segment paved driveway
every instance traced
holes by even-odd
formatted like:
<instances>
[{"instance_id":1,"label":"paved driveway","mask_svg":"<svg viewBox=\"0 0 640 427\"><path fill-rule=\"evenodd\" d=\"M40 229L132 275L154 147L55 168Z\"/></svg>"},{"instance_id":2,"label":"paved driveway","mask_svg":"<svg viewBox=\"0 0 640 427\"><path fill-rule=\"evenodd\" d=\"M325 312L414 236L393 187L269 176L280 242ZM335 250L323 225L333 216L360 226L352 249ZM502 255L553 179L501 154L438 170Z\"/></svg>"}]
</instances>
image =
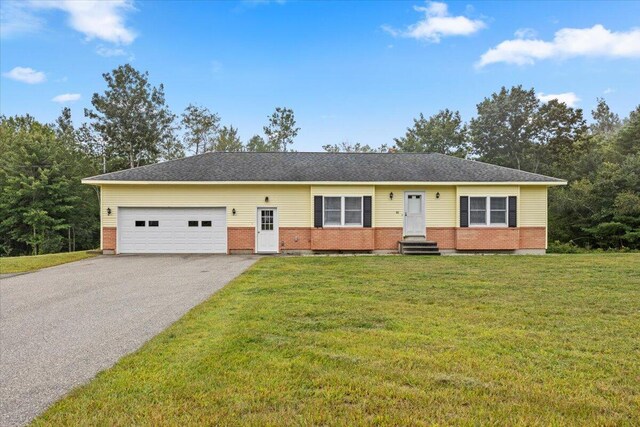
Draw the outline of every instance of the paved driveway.
<instances>
[{"instance_id":1,"label":"paved driveway","mask_svg":"<svg viewBox=\"0 0 640 427\"><path fill-rule=\"evenodd\" d=\"M191 308L208 297L255 262L255 256L163 255L103 256L0 280L0 426L25 424L74 387L86 382L99 372L111 366L124 355L137 349L145 342L179 318Z\"/></svg>"}]
</instances>

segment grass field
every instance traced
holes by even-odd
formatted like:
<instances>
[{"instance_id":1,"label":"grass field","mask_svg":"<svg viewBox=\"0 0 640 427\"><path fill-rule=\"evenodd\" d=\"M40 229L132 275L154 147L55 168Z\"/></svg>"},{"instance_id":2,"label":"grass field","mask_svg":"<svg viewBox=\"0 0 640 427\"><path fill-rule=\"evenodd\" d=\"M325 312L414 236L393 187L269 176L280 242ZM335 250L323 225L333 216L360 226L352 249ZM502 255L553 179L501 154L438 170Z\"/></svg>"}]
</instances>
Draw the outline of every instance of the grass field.
<instances>
[{"instance_id":1,"label":"grass field","mask_svg":"<svg viewBox=\"0 0 640 427\"><path fill-rule=\"evenodd\" d=\"M478 425L640 425L640 255L636 254L588 255L437 257L286 257L261 259L254 267L133 354L51 407L35 425L275 425L308 424L335 425L414 425L451 424Z\"/></svg>"},{"instance_id":2,"label":"grass field","mask_svg":"<svg viewBox=\"0 0 640 427\"><path fill-rule=\"evenodd\" d=\"M26 272L84 259L96 256L85 251L74 252L51 254L31 256L9 257L0 257L0 274Z\"/></svg>"}]
</instances>

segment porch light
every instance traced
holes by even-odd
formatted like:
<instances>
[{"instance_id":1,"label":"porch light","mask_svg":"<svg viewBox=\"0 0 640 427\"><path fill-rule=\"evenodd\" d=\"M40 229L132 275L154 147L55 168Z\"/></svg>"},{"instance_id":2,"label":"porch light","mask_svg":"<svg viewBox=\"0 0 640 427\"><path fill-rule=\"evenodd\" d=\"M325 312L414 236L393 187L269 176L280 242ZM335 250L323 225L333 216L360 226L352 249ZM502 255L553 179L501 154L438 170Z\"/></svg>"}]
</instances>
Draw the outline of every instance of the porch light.
<instances>
[{"instance_id":1,"label":"porch light","mask_svg":"<svg viewBox=\"0 0 640 427\"><path fill-rule=\"evenodd\" d=\"M267 195L265 198L265 202L268 203L269 202L269 198Z\"/></svg>"},{"instance_id":2,"label":"porch light","mask_svg":"<svg viewBox=\"0 0 640 427\"><path fill-rule=\"evenodd\" d=\"M234 207L232 210L232 215L236 216L234 215L236 215L236 210Z\"/></svg>"},{"instance_id":3,"label":"porch light","mask_svg":"<svg viewBox=\"0 0 640 427\"><path fill-rule=\"evenodd\" d=\"M439 199L440 197L440 193L438 192L436 192L436 198Z\"/></svg>"},{"instance_id":4,"label":"porch light","mask_svg":"<svg viewBox=\"0 0 640 427\"><path fill-rule=\"evenodd\" d=\"M108 216L111 215L112 211L110 207L108 207L107 210L107 214Z\"/></svg>"},{"instance_id":5,"label":"porch light","mask_svg":"<svg viewBox=\"0 0 640 427\"><path fill-rule=\"evenodd\" d=\"M389 195L390 200L393 200L394 194L393 192L390 192Z\"/></svg>"}]
</instances>

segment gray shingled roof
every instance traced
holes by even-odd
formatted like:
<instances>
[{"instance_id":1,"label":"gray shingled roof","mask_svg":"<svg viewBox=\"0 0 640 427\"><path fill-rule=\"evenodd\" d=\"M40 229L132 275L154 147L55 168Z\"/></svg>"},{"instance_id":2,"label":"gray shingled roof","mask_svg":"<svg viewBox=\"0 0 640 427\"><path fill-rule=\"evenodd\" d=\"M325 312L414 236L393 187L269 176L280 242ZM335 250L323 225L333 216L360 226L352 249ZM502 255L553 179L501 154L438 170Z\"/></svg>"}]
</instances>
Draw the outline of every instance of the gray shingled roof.
<instances>
[{"instance_id":1,"label":"gray shingled roof","mask_svg":"<svg viewBox=\"0 0 640 427\"><path fill-rule=\"evenodd\" d=\"M85 179L89 181L243 181L255 182L259 181L342 182L348 181L359 182L532 182L548 183L565 181L559 179L494 165L433 153L396 153L392 154L354 153L311 153L307 152L267 153L241 153L211 152L194 156L101 175Z\"/></svg>"}]
</instances>

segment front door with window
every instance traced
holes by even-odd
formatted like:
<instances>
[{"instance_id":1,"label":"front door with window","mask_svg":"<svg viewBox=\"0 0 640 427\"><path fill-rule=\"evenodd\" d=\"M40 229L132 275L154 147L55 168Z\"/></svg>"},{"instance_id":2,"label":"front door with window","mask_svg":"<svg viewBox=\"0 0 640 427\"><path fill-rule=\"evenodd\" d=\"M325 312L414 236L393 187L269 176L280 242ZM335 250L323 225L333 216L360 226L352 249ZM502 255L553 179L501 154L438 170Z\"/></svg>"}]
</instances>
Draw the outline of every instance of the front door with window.
<instances>
[{"instance_id":1,"label":"front door with window","mask_svg":"<svg viewBox=\"0 0 640 427\"><path fill-rule=\"evenodd\" d=\"M261 253L278 253L278 227L277 208L258 208L257 213L256 252Z\"/></svg>"},{"instance_id":2,"label":"front door with window","mask_svg":"<svg viewBox=\"0 0 640 427\"><path fill-rule=\"evenodd\" d=\"M405 192L405 202L404 225L404 236L425 236L425 192Z\"/></svg>"}]
</instances>

